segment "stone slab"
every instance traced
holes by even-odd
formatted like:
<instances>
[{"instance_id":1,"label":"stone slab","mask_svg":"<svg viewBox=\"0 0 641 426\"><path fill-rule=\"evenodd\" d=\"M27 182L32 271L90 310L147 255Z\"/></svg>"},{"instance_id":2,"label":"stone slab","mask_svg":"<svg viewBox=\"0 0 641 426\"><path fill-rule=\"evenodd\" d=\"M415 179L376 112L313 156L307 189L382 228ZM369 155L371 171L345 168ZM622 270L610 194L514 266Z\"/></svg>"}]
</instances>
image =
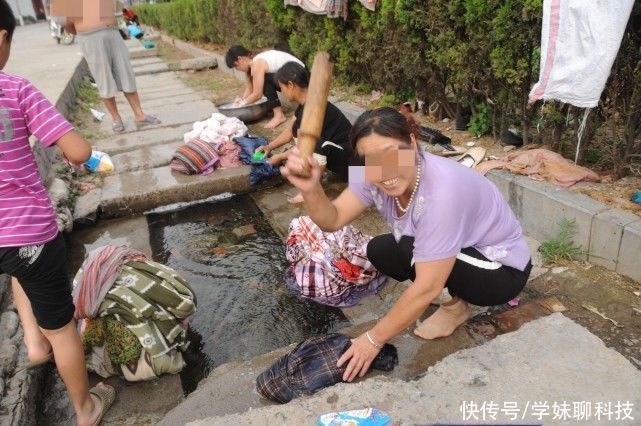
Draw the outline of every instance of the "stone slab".
<instances>
[{"instance_id":1,"label":"stone slab","mask_svg":"<svg viewBox=\"0 0 641 426\"><path fill-rule=\"evenodd\" d=\"M101 195L101 188L94 188L79 196L76 200L73 213L74 224L93 224L97 221Z\"/></svg>"},{"instance_id":2,"label":"stone slab","mask_svg":"<svg viewBox=\"0 0 641 426\"><path fill-rule=\"evenodd\" d=\"M105 152L111 155L115 155L149 146L158 145L183 141L184 134L192 129L192 124L184 124L171 127L163 127L136 132L117 135L101 140L95 142L94 147L98 150Z\"/></svg>"},{"instance_id":3,"label":"stone slab","mask_svg":"<svg viewBox=\"0 0 641 426\"><path fill-rule=\"evenodd\" d=\"M128 38L130 39L123 40L128 49L135 48L142 46L141 42L137 39L133 38Z\"/></svg>"},{"instance_id":4,"label":"stone slab","mask_svg":"<svg viewBox=\"0 0 641 426\"><path fill-rule=\"evenodd\" d=\"M176 63L169 64L169 68L173 70L201 70L211 68L216 68L218 65L218 61L216 56L208 55L201 57L186 59L180 61Z\"/></svg>"},{"instance_id":5,"label":"stone slab","mask_svg":"<svg viewBox=\"0 0 641 426\"><path fill-rule=\"evenodd\" d=\"M163 124L146 126L146 129L179 125L193 122L209 118L216 109L212 102L205 100L201 100L182 105L179 109L172 105L167 105L163 107L157 107L152 111L148 111L160 119ZM123 115L123 122L125 126L126 132L132 132L137 130L132 116ZM104 120L100 126L100 131L106 134L112 134L112 124L110 120Z\"/></svg>"},{"instance_id":6,"label":"stone slab","mask_svg":"<svg viewBox=\"0 0 641 426\"><path fill-rule=\"evenodd\" d=\"M129 48L129 55L130 59L135 59L149 57L157 56L158 52L157 48L155 48L147 49L142 46L137 47Z\"/></svg>"},{"instance_id":7,"label":"stone slab","mask_svg":"<svg viewBox=\"0 0 641 426\"><path fill-rule=\"evenodd\" d=\"M170 70L168 65L163 62L155 63L134 67L134 72L135 76L139 76L151 74L155 74L167 72Z\"/></svg>"},{"instance_id":8,"label":"stone slab","mask_svg":"<svg viewBox=\"0 0 641 426\"><path fill-rule=\"evenodd\" d=\"M175 105L188 104L199 101L206 100L203 95L192 91L185 91L184 93L171 96L168 94L162 93L150 94L146 93L143 100L141 98L141 103L144 109L153 113L153 108L163 107L169 105ZM119 108L128 108L129 106L125 99L117 103Z\"/></svg>"},{"instance_id":9,"label":"stone slab","mask_svg":"<svg viewBox=\"0 0 641 426\"><path fill-rule=\"evenodd\" d=\"M340 101L335 103L335 104L347 118L353 124L356 120L364 111L366 110L355 105L345 102Z\"/></svg>"},{"instance_id":10,"label":"stone slab","mask_svg":"<svg viewBox=\"0 0 641 426\"><path fill-rule=\"evenodd\" d=\"M150 145L131 151L119 154L112 157L116 173L121 173L164 166L170 163L174 153L178 147L182 146L184 143L181 139L180 141L157 145Z\"/></svg>"},{"instance_id":11,"label":"stone slab","mask_svg":"<svg viewBox=\"0 0 641 426\"><path fill-rule=\"evenodd\" d=\"M619 209L610 209L598 214L594 218L591 233L589 252L589 262L602 266L615 271L619 255L619 250L624 229L626 225L641 220L638 215ZM641 260L641 251L639 258ZM637 266L641 269L641 265Z\"/></svg>"},{"instance_id":12,"label":"stone slab","mask_svg":"<svg viewBox=\"0 0 641 426\"><path fill-rule=\"evenodd\" d=\"M186 422L206 417L212 413L228 414L245 411L250 407L260 407L272 405L270 401L263 399L254 389L256 376L289 351L294 346L288 346L243 362L230 362L216 368L199 384L198 388L176 407L167 413L157 426L168 426L181 425Z\"/></svg>"},{"instance_id":13,"label":"stone slab","mask_svg":"<svg viewBox=\"0 0 641 426\"><path fill-rule=\"evenodd\" d=\"M491 401L498 405L496 418L486 418L484 422L507 423L512 419L501 409L514 402L519 411L518 418L519 423L543 423L547 425L568 424L569 418L554 417L565 400L570 406L569 416L573 415L573 403L591 402L591 415L586 424L597 425L613 424L636 425L641 417L641 373L620 354L604 345L603 341L561 314L556 313L527 324L518 331L500 336L483 345L457 352L447 357L433 367L420 379L408 382L383 378L367 379L355 384L340 384L326 389L310 397L302 397L288 404L254 409L238 414L206 418L187 424L194 425L267 425L276 423L286 425L314 424L320 414L364 407L376 407L387 411L395 421L422 424L442 423L446 424L483 421L478 408ZM624 412L619 408L619 419L594 416L597 403L611 403L614 414L617 401L631 403L629 418L623 421ZM533 411L534 401L548 403L547 410ZM477 411L465 410L461 408L473 408L471 401L475 404ZM538 412L547 412L541 418L534 416Z\"/></svg>"},{"instance_id":14,"label":"stone slab","mask_svg":"<svg viewBox=\"0 0 641 426\"><path fill-rule=\"evenodd\" d=\"M155 56L157 57L152 57L133 59L130 60L131 64L134 68L146 65L154 64L159 63L164 63L164 60L159 57Z\"/></svg>"},{"instance_id":15,"label":"stone slab","mask_svg":"<svg viewBox=\"0 0 641 426\"><path fill-rule=\"evenodd\" d=\"M620 246L616 272L623 274L641 283L641 219L628 225L624 228Z\"/></svg>"},{"instance_id":16,"label":"stone slab","mask_svg":"<svg viewBox=\"0 0 641 426\"><path fill-rule=\"evenodd\" d=\"M172 84L180 85L179 84L185 85L184 83L175 72L169 72L156 75L152 74L150 75L142 76L136 79L137 86L139 90L150 89L163 89Z\"/></svg>"},{"instance_id":17,"label":"stone slab","mask_svg":"<svg viewBox=\"0 0 641 426\"><path fill-rule=\"evenodd\" d=\"M116 217L136 214L160 206L174 203L198 200L227 192L237 193L249 191L250 187L248 179L250 170L250 166L243 166L225 170L218 170L209 176L187 175L172 171L169 166L143 170L108 176L104 181L101 204L103 217Z\"/></svg>"}]
</instances>

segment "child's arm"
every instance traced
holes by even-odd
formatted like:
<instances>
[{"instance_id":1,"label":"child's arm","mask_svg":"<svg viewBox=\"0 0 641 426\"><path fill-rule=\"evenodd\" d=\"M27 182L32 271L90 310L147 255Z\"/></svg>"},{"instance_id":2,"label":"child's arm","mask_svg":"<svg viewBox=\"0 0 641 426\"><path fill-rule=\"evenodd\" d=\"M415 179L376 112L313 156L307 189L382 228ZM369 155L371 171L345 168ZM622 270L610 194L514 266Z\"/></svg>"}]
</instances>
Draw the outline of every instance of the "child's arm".
<instances>
[{"instance_id":1,"label":"child's arm","mask_svg":"<svg viewBox=\"0 0 641 426\"><path fill-rule=\"evenodd\" d=\"M58 139L55 144L62 152L65 158L74 164L79 165L85 162L90 158L92 151L91 145L75 130L71 130Z\"/></svg>"},{"instance_id":2,"label":"child's arm","mask_svg":"<svg viewBox=\"0 0 641 426\"><path fill-rule=\"evenodd\" d=\"M49 147L55 144L61 149L65 157L75 164L80 164L86 161L91 155L91 147L72 126L37 88L26 80L19 91L19 105L27 125L28 133L38 138L44 147Z\"/></svg>"}]
</instances>

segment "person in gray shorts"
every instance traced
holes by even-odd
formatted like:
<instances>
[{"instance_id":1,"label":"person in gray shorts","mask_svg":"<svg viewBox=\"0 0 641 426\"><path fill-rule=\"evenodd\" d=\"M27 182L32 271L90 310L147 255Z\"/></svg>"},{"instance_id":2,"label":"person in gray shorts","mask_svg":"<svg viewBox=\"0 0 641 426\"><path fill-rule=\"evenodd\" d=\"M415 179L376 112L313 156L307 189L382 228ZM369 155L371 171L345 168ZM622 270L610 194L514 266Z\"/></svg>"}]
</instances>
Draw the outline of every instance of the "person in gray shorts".
<instances>
[{"instance_id":1,"label":"person in gray shorts","mask_svg":"<svg viewBox=\"0 0 641 426\"><path fill-rule=\"evenodd\" d=\"M97 85L98 91L113 121L112 127L114 132L120 133L126 130L117 107L115 97L118 92L122 91L133 111L137 128L153 124L160 124L160 120L154 116L143 112L138 94L133 70L129 58L128 50L118 31L115 16L115 4L108 2L113 8L113 12L95 22L91 22L78 18L68 17L65 28L69 32L77 35L90 71Z\"/></svg>"}]
</instances>

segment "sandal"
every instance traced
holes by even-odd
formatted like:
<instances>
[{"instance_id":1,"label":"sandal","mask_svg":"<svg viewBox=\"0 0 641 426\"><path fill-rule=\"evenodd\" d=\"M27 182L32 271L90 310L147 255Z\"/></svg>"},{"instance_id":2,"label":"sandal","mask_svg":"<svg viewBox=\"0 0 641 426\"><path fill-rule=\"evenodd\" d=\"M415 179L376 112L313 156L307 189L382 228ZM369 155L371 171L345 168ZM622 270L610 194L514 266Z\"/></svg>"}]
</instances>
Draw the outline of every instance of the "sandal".
<instances>
[{"instance_id":1,"label":"sandal","mask_svg":"<svg viewBox=\"0 0 641 426\"><path fill-rule=\"evenodd\" d=\"M90 389L90 394L94 395L101 401L102 405L101 410L96 420L93 424L94 426L98 426L101 422L104 416L114 402L116 395L115 389L112 386L106 385L102 386L96 386Z\"/></svg>"},{"instance_id":2,"label":"sandal","mask_svg":"<svg viewBox=\"0 0 641 426\"><path fill-rule=\"evenodd\" d=\"M486 149L481 147L474 147L467 150L467 151L455 160L469 168L473 168L477 166L481 162L485 159Z\"/></svg>"},{"instance_id":3,"label":"sandal","mask_svg":"<svg viewBox=\"0 0 641 426\"><path fill-rule=\"evenodd\" d=\"M144 119L141 121L137 121L135 122L138 128L140 128L149 125L156 125L161 124L161 121L156 117L152 115L146 115Z\"/></svg>"},{"instance_id":4,"label":"sandal","mask_svg":"<svg viewBox=\"0 0 641 426\"><path fill-rule=\"evenodd\" d=\"M117 120L119 121L114 121L112 124L112 129L114 133L122 133L125 131L125 127L122 120Z\"/></svg>"}]
</instances>

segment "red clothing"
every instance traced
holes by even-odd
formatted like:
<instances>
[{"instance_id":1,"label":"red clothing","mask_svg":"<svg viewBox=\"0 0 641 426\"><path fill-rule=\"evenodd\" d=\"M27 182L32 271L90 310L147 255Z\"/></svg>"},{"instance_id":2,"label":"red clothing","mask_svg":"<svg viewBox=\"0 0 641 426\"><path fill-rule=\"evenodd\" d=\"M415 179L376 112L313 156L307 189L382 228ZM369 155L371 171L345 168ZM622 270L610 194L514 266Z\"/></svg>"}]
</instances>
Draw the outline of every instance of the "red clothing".
<instances>
[{"instance_id":1,"label":"red clothing","mask_svg":"<svg viewBox=\"0 0 641 426\"><path fill-rule=\"evenodd\" d=\"M132 9L127 8L123 9L123 16L128 20L133 20L137 15L135 11Z\"/></svg>"}]
</instances>

